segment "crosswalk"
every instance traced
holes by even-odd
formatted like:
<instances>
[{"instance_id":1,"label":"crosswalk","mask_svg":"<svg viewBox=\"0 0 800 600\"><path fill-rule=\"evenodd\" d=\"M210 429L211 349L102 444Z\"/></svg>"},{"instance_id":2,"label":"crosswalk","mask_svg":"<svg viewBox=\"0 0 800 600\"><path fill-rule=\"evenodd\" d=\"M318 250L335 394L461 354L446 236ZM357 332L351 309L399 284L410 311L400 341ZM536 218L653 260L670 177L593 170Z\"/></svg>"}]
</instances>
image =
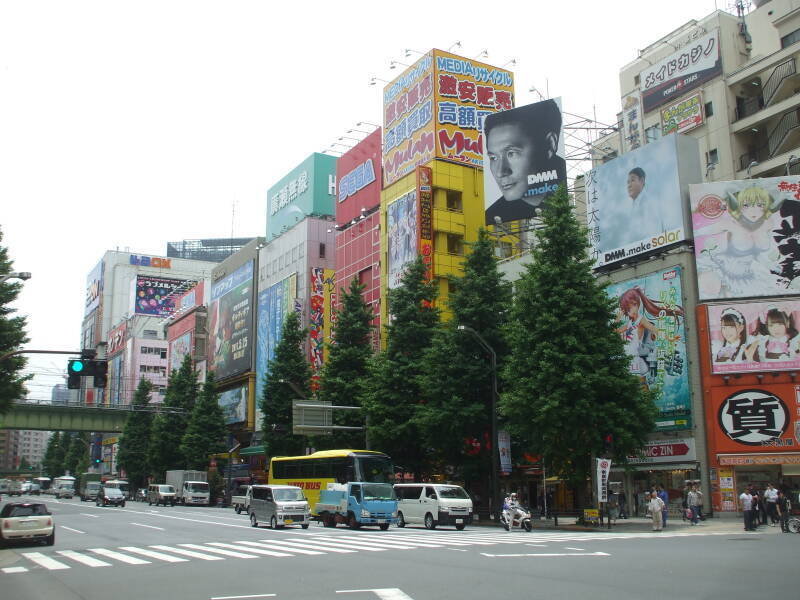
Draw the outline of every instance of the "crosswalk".
<instances>
[{"instance_id":1,"label":"crosswalk","mask_svg":"<svg viewBox=\"0 0 800 600\"><path fill-rule=\"evenodd\" d=\"M89 548L82 550L56 550L49 553L25 551L19 553L25 560L24 564L0 569L0 574L10 575L40 569L51 571L71 569L75 567L99 568L123 565L144 565L156 563L181 563L193 560L214 561L233 559L284 559L339 554L397 551L420 549L461 549L472 547L480 548L505 544L523 544L542 547L558 543L677 537L688 537L698 535L694 533L616 533L607 535L578 532L500 532L499 533L395 530L387 532L359 531L325 532L283 536L260 540L214 541L199 543L156 544L143 547L123 546L112 548ZM709 532L701 535L729 535Z\"/></svg>"}]
</instances>

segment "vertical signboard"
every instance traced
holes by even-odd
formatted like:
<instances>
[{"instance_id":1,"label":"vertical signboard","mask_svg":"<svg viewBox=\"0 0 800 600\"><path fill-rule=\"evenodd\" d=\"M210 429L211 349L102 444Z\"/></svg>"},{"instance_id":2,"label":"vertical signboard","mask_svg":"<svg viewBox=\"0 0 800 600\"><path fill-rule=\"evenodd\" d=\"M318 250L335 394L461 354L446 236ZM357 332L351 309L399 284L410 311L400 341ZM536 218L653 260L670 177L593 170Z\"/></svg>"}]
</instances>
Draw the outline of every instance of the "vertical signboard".
<instances>
[{"instance_id":1,"label":"vertical signboard","mask_svg":"<svg viewBox=\"0 0 800 600\"><path fill-rule=\"evenodd\" d=\"M209 354L211 365L218 380L248 371L251 364L251 311L253 283L253 261L250 260L232 273L214 284L211 289Z\"/></svg>"},{"instance_id":2,"label":"vertical signboard","mask_svg":"<svg viewBox=\"0 0 800 600\"><path fill-rule=\"evenodd\" d=\"M325 304L326 288L335 285L332 279L326 279L326 270L329 275L333 271L318 267L312 267L310 272L309 293L309 340L310 364L313 372L318 375L324 361L325 327Z\"/></svg>"},{"instance_id":3,"label":"vertical signboard","mask_svg":"<svg viewBox=\"0 0 800 600\"><path fill-rule=\"evenodd\" d=\"M641 106L641 95L638 89L622 97L623 137L625 152L629 152L637 149L647 141L643 132Z\"/></svg>"},{"instance_id":4,"label":"vertical signboard","mask_svg":"<svg viewBox=\"0 0 800 600\"><path fill-rule=\"evenodd\" d=\"M104 262L101 260L92 270L87 278L84 316L88 315L100 305L104 282Z\"/></svg>"},{"instance_id":5,"label":"vertical signboard","mask_svg":"<svg viewBox=\"0 0 800 600\"><path fill-rule=\"evenodd\" d=\"M256 406L259 406L263 398L264 380L269 371L269 362L274 358L275 350L281 338L281 334L284 321L289 312L296 309L295 305L297 297L297 274L292 275L258 293L258 313L257 336L258 341L256 365ZM256 422L256 427L260 428L261 422L259 418Z\"/></svg>"},{"instance_id":6,"label":"vertical signboard","mask_svg":"<svg viewBox=\"0 0 800 600\"><path fill-rule=\"evenodd\" d=\"M388 289L394 289L401 284L406 265L415 260L417 255L418 237L417 194L415 189L402 195L387 206L388 273Z\"/></svg>"},{"instance_id":7,"label":"vertical signboard","mask_svg":"<svg viewBox=\"0 0 800 600\"><path fill-rule=\"evenodd\" d=\"M640 379L642 386L654 392L657 409L656 431L688 429L691 425L691 399L689 389L686 347L685 314L682 302L681 267L674 267L656 273L610 285L607 289L609 295L618 301L617 317L619 324L618 331L624 342L626 354L631 357L630 372Z\"/></svg>"},{"instance_id":8,"label":"vertical signboard","mask_svg":"<svg viewBox=\"0 0 800 600\"><path fill-rule=\"evenodd\" d=\"M433 277L433 234L432 223L433 217L432 171L430 167L419 166L417 170L417 195L419 200L417 230L419 234L419 246L418 251L421 256L426 267L426 277L429 282Z\"/></svg>"},{"instance_id":9,"label":"vertical signboard","mask_svg":"<svg viewBox=\"0 0 800 600\"><path fill-rule=\"evenodd\" d=\"M324 303L323 324L324 337L329 343L333 343L335 338L335 330L337 318L338 286L336 282L336 271L332 269L325 269L323 275L326 283L323 294ZM323 348L323 362L327 361L329 350L327 343Z\"/></svg>"}]
</instances>

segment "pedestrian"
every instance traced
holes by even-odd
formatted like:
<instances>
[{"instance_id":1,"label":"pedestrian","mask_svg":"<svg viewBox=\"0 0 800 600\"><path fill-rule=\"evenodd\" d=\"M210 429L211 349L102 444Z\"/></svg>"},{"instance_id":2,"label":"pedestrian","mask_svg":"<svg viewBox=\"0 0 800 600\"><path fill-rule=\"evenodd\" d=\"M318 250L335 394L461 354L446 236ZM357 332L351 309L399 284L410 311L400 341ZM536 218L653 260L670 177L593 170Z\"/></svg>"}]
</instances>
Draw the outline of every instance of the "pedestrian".
<instances>
[{"instance_id":1,"label":"pedestrian","mask_svg":"<svg viewBox=\"0 0 800 600\"><path fill-rule=\"evenodd\" d=\"M752 512L752 508L753 498L749 489L746 488L739 497L740 506L743 514L744 524L744 531L754 531L755 529L752 522L753 517Z\"/></svg>"},{"instance_id":2,"label":"pedestrian","mask_svg":"<svg viewBox=\"0 0 800 600\"><path fill-rule=\"evenodd\" d=\"M662 512L664 508L664 502L655 491L651 493L651 498L647 506L653 523L653 531L662 531L663 527L663 516Z\"/></svg>"},{"instance_id":3,"label":"pedestrian","mask_svg":"<svg viewBox=\"0 0 800 600\"><path fill-rule=\"evenodd\" d=\"M772 484L768 482L767 488L764 492L764 501L767 515L770 520L770 526L775 527L778 522L777 504L778 494L778 490L774 488Z\"/></svg>"},{"instance_id":4,"label":"pedestrian","mask_svg":"<svg viewBox=\"0 0 800 600\"><path fill-rule=\"evenodd\" d=\"M779 517L782 532L789 533L788 520L791 506L788 497L784 494L782 490L779 490L777 499L775 505L777 513Z\"/></svg>"},{"instance_id":5,"label":"pedestrian","mask_svg":"<svg viewBox=\"0 0 800 600\"><path fill-rule=\"evenodd\" d=\"M688 508L691 512L691 525L693 526L698 524L700 512L700 507L702 495L698 490L695 484L688 493L687 498L687 504Z\"/></svg>"},{"instance_id":6,"label":"pedestrian","mask_svg":"<svg viewBox=\"0 0 800 600\"><path fill-rule=\"evenodd\" d=\"M682 501L681 505L682 511L682 520L685 521L687 520L687 515L689 507L688 500L688 496L691 490L691 486L687 482L682 492Z\"/></svg>"},{"instance_id":7,"label":"pedestrian","mask_svg":"<svg viewBox=\"0 0 800 600\"><path fill-rule=\"evenodd\" d=\"M763 500L763 493L756 489L752 492L753 500L752 508L753 510L753 521L756 527L761 525L765 525L766 521Z\"/></svg>"},{"instance_id":8,"label":"pedestrian","mask_svg":"<svg viewBox=\"0 0 800 600\"><path fill-rule=\"evenodd\" d=\"M667 524L668 509L669 497L668 493L662 485L656 485L658 497L662 500L663 504L662 512L663 522L662 524L663 528L666 528Z\"/></svg>"}]
</instances>

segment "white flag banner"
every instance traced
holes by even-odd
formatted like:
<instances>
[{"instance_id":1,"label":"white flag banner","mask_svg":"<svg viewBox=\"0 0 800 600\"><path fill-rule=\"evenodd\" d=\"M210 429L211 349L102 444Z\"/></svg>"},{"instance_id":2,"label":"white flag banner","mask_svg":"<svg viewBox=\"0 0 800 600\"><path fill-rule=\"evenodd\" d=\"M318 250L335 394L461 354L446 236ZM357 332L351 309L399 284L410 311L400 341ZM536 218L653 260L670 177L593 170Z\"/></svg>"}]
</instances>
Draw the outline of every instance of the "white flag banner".
<instances>
[{"instance_id":1,"label":"white flag banner","mask_svg":"<svg viewBox=\"0 0 800 600\"><path fill-rule=\"evenodd\" d=\"M596 459L597 469L597 488L598 502L604 503L608 501L608 487L609 475L612 461L610 459L602 458Z\"/></svg>"}]
</instances>

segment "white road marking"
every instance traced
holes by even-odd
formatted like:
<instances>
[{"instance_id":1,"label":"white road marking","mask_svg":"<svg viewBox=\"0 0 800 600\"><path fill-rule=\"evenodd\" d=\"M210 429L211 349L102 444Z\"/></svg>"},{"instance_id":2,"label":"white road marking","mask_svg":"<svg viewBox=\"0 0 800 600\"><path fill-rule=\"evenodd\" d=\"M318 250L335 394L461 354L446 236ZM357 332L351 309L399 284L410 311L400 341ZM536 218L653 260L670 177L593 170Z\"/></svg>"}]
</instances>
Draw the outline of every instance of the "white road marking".
<instances>
[{"instance_id":1,"label":"white road marking","mask_svg":"<svg viewBox=\"0 0 800 600\"><path fill-rule=\"evenodd\" d=\"M374 547L386 549L412 549L416 547L415 545L402 544L402 542L380 541L365 540L365 539L353 536L337 536L335 540L331 538L331 542L338 543L336 540L341 539L347 544L356 544L369 547Z\"/></svg>"},{"instance_id":2,"label":"white road marking","mask_svg":"<svg viewBox=\"0 0 800 600\"><path fill-rule=\"evenodd\" d=\"M211 597L211 600L230 600L239 599L256 598L275 597L277 594L259 594L255 595L251 595L229 596Z\"/></svg>"},{"instance_id":3,"label":"white road marking","mask_svg":"<svg viewBox=\"0 0 800 600\"><path fill-rule=\"evenodd\" d=\"M373 593L382 600L414 600L398 588L385 588L383 589L369 589L347 590L336 591L336 593Z\"/></svg>"},{"instance_id":4,"label":"white road marking","mask_svg":"<svg viewBox=\"0 0 800 600\"><path fill-rule=\"evenodd\" d=\"M284 552L277 552L264 549L247 547L243 548L235 544L215 542L206 543L212 546L234 550L245 550L259 555L279 557L285 557L292 556L291 554Z\"/></svg>"},{"instance_id":5,"label":"white road marking","mask_svg":"<svg viewBox=\"0 0 800 600\"><path fill-rule=\"evenodd\" d=\"M136 547L126 546L119 549L132 553L172 563L183 562L187 562L187 559L172 556L154 551Z\"/></svg>"},{"instance_id":6,"label":"white road marking","mask_svg":"<svg viewBox=\"0 0 800 600\"><path fill-rule=\"evenodd\" d=\"M79 534L85 534L85 532L68 527L63 525L59 525L60 530L61 529L65 529Z\"/></svg>"},{"instance_id":7,"label":"white road marking","mask_svg":"<svg viewBox=\"0 0 800 600\"><path fill-rule=\"evenodd\" d=\"M527 543L524 545L528 546L533 547L547 547L547 544L536 544Z\"/></svg>"},{"instance_id":8,"label":"white road marking","mask_svg":"<svg viewBox=\"0 0 800 600\"><path fill-rule=\"evenodd\" d=\"M9 574L27 572L28 570L27 568L23 567L9 567L5 568L1 568L3 572Z\"/></svg>"},{"instance_id":9,"label":"white road marking","mask_svg":"<svg viewBox=\"0 0 800 600\"><path fill-rule=\"evenodd\" d=\"M332 545L331 546L327 546L319 544L313 544L298 542L281 540L279 543L290 549L294 547L320 549L326 552L341 553L356 553L358 550L353 550L338 548ZM270 540L262 540L265 541L272 541Z\"/></svg>"},{"instance_id":10,"label":"white road marking","mask_svg":"<svg viewBox=\"0 0 800 600\"><path fill-rule=\"evenodd\" d=\"M585 551L585 549L581 548L569 547L565 547L566 550L581 551Z\"/></svg>"},{"instance_id":11,"label":"white road marking","mask_svg":"<svg viewBox=\"0 0 800 600\"><path fill-rule=\"evenodd\" d=\"M87 556L71 550L56 551L60 555L91 567L100 567L111 566L111 564L89 556Z\"/></svg>"},{"instance_id":12,"label":"white road marking","mask_svg":"<svg viewBox=\"0 0 800 600\"><path fill-rule=\"evenodd\" d=\"M56 570L69 569L70 567L43 554L38 552L21 553L24 556L33 562L49 570Z\"/></svg>"},{"instance_id":13,"label":"white road marking","mask_svg":"<svg viewBox=\"0 0 800 600\"><path fill-rule=\"evenodd\" d=\"M221 557L197 552L180 548L176 548L164 545L151 545L150 547L158 550L162 550L176 553L181 555L208 561L225 560Z\"/></svg>"},{"instance_id":14,"label":"white road marking","mask_svg":"<svg viewBox=\"0 0 800 600\"><path fill-rule=\"evenodd\" d=\"M99 518L99 516L97 515L86 513L80 513L81 515L93 518Z\"/></svg>"},{"instance_id":15,"label":"white road marking","mask_svg":"<svg viewBox=\"0 0 800 600\"><path fill-rule=\"evenodd\" d=\"M138 558L129 556L110 550L102 548L94 548L88 550L97 554L129 564L150 564L150 561L146 561Z\"/></svg>"},{"instance_id":16,"label":"white road marking","mask_svg":"<svg viewBox=\"0 0 800 600\"><path fill-rule=\"evenodd\" d=\"M246 546L252 546L262 548L270 548L274 550L287 551L307 555L320 555L324 554L323 552L294 548L287 546L280 542L274 543L267 543L247 541L236 541L235 544L242 544Z\"/></svg>"},{"instance_id":17,"label":"white road marking","mask_svg":"<svg viewBox=\"0 0 800 600\"><path fill-rule=\"evenodd\" d=\"M488 557L556 557L579 556L610 556L610 554L602 552L594 552L590 553L527 553L505 554L497 554L481 553L481 555Z\"/></svg>"},{"instance_id":18,"label":"white road marking","mask_svg":"<svg viewBox=\"0 0 800 600\"><path fill-rule=\"evenodd\" d=\"M160 527L143 524L132 522L129 524L134 525L142 527L149 528L162 531L165 531L165 529Z\"/></svg>"},{"instance_id":19,"label":"white road marking","mask_svg":"<svg viewBox=\"0 0 800 600\"><path fill-rule=\"evenodd\" d=\"M319 542L320 538L314 538L314 543L319 545L321 547L328 546L350 548L358 550L374 551L378 552L387 550L389 548L381 548L357 542L344 541L340 542L331 537L332 538L324 538L330 541Z\"/></svg>"},{"instance_id":20,"label":"white road marking","mask_svg":"<svg viewBox=\"0 0 800 600\"><path fill-rule=\"evenodd\" d=\"M238 558L257 558L257 556L253 554L246 554L239 552L233 552L233 551L216 548L209 548L209 547L196 544L178 544L183 547L215 553L231 557Z\"/></svg>"}]
</instances>

